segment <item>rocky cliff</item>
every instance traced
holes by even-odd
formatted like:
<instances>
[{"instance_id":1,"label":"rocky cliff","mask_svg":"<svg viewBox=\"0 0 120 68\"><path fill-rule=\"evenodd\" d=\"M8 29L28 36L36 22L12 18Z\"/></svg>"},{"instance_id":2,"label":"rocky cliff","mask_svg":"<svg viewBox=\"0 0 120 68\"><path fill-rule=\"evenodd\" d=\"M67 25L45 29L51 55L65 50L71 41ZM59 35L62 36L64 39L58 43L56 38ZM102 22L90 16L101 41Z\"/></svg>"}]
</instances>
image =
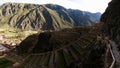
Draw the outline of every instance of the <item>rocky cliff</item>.
<instances>
[{"instance_id":1,"label":"rocky cliff","mask_svg":"<svg viewBox=\"0 0 120 68\"><path fill-rule=\"evenodd\" d=\"M1 28L6 28L8 26L15 28L16 28L24 30L41 30L39 29L44 30L58 30L66 28L70 28L74 26L78 26L93 25L95 23L99 22L99 20L100 14L98 13L92 13L78 10L68 9L65 8L61 6L53 4L47 4L41 5L31 4L15 3L6 3L0 6L0 24Z\"/></svg>"},{"instance_id":2,"label":"rocky cliff","mask_svg":"<svg viewBox=\"0 0 120 68\"><path fill-rule=\"evenodd\" d=\"M120 6L120 0L112 0L108 5L108 6L105 12L104 11L104 15L103 13L101 17L101 22L103 23L102 32L106 34L107 35L109 35L111 39L115 41L120 45L120 8L119 10Z\"/></svg>"}]
</instances>

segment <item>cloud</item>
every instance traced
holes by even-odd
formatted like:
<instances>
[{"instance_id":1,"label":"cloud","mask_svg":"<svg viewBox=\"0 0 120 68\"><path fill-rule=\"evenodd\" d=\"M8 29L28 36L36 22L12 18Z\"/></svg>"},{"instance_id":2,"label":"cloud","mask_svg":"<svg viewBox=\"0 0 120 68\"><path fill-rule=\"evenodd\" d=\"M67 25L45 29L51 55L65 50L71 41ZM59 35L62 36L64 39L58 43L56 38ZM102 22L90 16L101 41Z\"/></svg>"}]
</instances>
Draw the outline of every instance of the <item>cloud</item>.
<instances>
[{"instance_id":1,"label":"cloud","mask_svg":"<svg viewBox=\"0 0 120 68\"><path fill-rule=\"evenodd\" d=\"M65 7L68 8L78 9L86 11L96 12L100 11L98 12L104 12L104 11L107 6L108 2L112 1L110 0L0 0L0 4L8 2L12 2L23 3L29 3L40 4L44 4L51 3L60 5Z\"/></svg>"},{"instance_id":2,"label":"cloud","mask_svg":"<svg viewBox=\"0 0 120 68\"><path fill-rule=\"evenodd\" d=\"M105 10L108 4L111 0L80 0L75 3L79 5L78 8L79 9L81 9L87 11L97 12L98 11L103 13Z\"/></svg>"}]
</instances>

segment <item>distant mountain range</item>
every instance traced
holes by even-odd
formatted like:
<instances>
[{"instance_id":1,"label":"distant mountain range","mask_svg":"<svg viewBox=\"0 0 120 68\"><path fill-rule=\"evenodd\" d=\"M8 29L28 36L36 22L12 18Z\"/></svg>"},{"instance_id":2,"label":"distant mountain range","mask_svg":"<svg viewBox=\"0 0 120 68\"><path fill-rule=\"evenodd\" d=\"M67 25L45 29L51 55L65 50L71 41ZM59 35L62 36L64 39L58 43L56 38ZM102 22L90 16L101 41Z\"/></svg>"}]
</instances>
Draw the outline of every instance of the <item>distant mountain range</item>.
<instances>
[{"instance_id":1,"label":"distant mountain range","mask_svg":"<svg viewBox=\"0 0 120 68\"><path fill-rule=\"evenodd\" d=\"M6 3L0 6L0 26L1 28L12 27L24 30L58 30L66 28L70 28L74 26L81 26L92 25L99 22L99 21L101 14L99 13L92 13L84 11L79 10L67 9L61 6L53 4L46 4L40 5L32 4L16 3Z\"/></svg>"}]
</instances>

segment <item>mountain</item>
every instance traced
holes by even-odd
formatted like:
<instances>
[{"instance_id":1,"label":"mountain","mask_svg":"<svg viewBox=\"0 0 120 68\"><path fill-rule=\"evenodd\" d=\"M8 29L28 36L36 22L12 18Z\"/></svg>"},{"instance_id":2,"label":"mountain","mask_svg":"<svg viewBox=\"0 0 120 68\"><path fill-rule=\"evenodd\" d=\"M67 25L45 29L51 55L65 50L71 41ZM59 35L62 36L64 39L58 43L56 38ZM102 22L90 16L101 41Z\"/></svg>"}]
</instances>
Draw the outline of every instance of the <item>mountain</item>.
<instances>
[{"instance_id":1,"label":"mountain","mask_svg":"<svg viewBox=\"0 0 120 68\"><path fill-rule=\"evenodd\" d=\"M98 20L99 22L101 15L101 13L99 12L90 14L92 13L88 12L88 14L92 16Z\"/></svg>"},{"instance_id":2,"label":"mountain","mask_svg":"<svg viewBox=\"0 0 120 68\"><path fill-rule=\"evenodd\" d=\"M16 28L24 30L41 30L39 29L44 30L58 30L66 28L70 28L74 26L81 26L92 25L99 22L99 19L101 14L99 13L92 13L84 11L79 10L67 9L61 6L53 4L48 4L40 5L32 4L16 3L6 3L0 6L0 22L1 28L5 28L7 27Z\"/></svg>"},{"instance_id":3,"label":"mountain","mask_svg":"<svg viewBox=\"0 0 120 68\"><path fill-rule=\"evenodd\" d=\"M108 7L104 13L103 15L102 13L101 20L102 24L103 24L102 28L102 32L105 33L105 34L110 36L110 39L114 40L114 42L115 40L117 44L120 45L120 11L119 6L120 8L120 0L112 0L108 5ZM119 45L119 50L120 48L120 47Z\"/></svg>"}]
</instances>

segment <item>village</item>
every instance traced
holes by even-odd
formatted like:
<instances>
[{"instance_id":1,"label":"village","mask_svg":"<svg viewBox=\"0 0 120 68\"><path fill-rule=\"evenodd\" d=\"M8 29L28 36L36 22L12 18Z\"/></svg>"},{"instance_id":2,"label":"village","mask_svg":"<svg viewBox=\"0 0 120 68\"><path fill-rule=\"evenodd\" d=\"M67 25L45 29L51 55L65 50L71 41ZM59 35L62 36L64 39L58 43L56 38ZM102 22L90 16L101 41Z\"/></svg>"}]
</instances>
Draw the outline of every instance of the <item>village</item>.
<instances>
[{"instance_id":1,"label":"village","mask_svg":"<svg viewBox=\"0 0 120 68\"><path fill-rule=\"evenodd\" d=\"M0 27L0 55L3 55L10 50L14 48L15 48L15 46L19 45L22 40L23 40L28 36L32 34L39 33L36 31L22 31L24 32L20 31L13 30L1 29Z\"/></svg>"},{"instance_id":2,"label":"village","mask_svg":"<svg viewBox=\"0 0 120 68\"><path fill-rule=\"evenodd\" d=\"M5 54L7 52L13 48L21 42L19 39L19 41L17 40L12 40L9 36L2 34L0 34L0 56Z\"/></svg>"}]
</instances>

